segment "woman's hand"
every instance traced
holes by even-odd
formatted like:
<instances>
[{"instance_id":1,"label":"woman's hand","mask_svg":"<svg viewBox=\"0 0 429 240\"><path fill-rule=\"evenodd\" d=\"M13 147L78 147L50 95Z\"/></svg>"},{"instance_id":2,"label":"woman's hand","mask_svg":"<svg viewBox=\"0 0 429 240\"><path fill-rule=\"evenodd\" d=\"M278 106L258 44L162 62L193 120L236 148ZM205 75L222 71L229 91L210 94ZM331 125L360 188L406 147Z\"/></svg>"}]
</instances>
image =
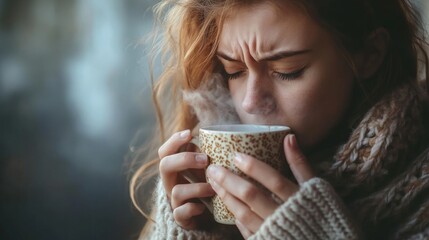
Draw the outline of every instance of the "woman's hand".
<instances>
[{"instance_id":1,"label":"woman's hand","mask_svg":"<svg viewBox=\"0 0 429 240\"><path fill-rule=\"evenodd\" d=\"M271 192L271 195L258 188L255 184L238 176L224 168L212 165L207 169L207 175L213 188L219 196L236 218L236 224L242 235L246 239L255 233L260 227L266 218L273 214L276 209L282 204L274 199L279 199L284 202L295 193L299 190L299 186L292 182L270 166L248 155L237 153L235 157L235 165L248 176L261 184ZM300 184L314 177L314 175L303 154L300 150L296 141L295 135L289 134L284 140L284 149L288 163L299 185Z\"/></svg>"},{"instance_id":2,"label":"woman's hand","mask_svg":"<svg viewBox=\"0 0 429 240\"><path fill-rule=\"evenodd\" d=\"M159 148L158 153L161 160L159 166L160 174L166 194L170 201L171 206L173 210L173 216L175 220L182 228L189 229L193 229L198 228L196 218L202 215L206 209L205 205L194 199L214 196L215 193L210 185L205 182L204 169L208 165L207 155L193 152L182 152L178 153L180 148L190 142L192 137L189 130L185 130L174 134ZM193 175L197 176L201 182L197 183L190 183L183 178L179 173L189 169L193 169Z\"/></svg>"}]
</instances>

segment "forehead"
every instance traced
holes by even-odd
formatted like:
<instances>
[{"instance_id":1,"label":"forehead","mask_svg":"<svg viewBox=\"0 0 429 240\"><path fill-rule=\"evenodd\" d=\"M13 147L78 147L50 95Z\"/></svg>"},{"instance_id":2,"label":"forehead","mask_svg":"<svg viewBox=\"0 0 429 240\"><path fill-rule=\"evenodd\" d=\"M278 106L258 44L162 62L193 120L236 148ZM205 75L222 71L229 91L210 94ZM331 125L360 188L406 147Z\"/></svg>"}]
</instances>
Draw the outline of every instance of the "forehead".
<instances>
[{"instance_id":1,"label":"forehead","mask_svg":"<svg viewBox=\"0 0 429 240\"><path fill-rule=\"evenodd\" d=\"M321 40L322 29L303 9L293 4L286 1L271 2L265 1L254 4L239 7L235 7L225 19L222 29L218 48L230 52L246 46L256 52L267 52L282 48L298 48L307 47Z\"/></svg>"}]
</instances>

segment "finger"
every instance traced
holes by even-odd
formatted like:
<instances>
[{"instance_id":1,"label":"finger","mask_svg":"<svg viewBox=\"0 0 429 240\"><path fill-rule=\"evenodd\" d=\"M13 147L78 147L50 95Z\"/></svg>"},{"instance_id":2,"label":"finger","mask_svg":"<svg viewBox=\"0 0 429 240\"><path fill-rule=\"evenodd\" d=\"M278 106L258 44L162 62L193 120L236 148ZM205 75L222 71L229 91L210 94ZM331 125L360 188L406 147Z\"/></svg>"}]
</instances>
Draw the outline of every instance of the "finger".
<instances>
[{"instance_id":1,"label":"finger","mask_svg":"<svg viewBox=\"0 0 429 240\"><path fill-rule=\"evenodd\" d=\"M264 219L272 214L279 205L269 196L260 189L254 184L238 176L222 167L214 165L210 165L207 172L209 178L214 181L231 194L235 197L239 199L251 208L257 214Z\"/></svg>"},{"instance_id":2,"label":"finger","mask_svg":"<svg viewBox=\"0 0 429 240\"><path fill-rule=\"evenodd\" d=\"M295 177L299 184L300 184L314 177L315 176L312 169L308 163L307 159L301 151L298 145L295 134L290 134L285 137L284 142L284 147L287 160L292 171Z\"/></svg>"},{"instance_id":3,"label":"finger","mask_svg":"<svg viewBox=\"0 0 429 240\"><path fill-rule=\"evenodd\" d=\"M173 187L177 184L177 176L178 172L183 171L187 169L203 169L208 165L207 155L201 153L183 152L176 154L167 156L161 159L159 167L160 175L167 193L167 196L170 196L171 191Z\"/></svg>"},{"instance_id":4,"label":"finger","mask_svg":"<svg viewBox=\"0 0 429 240\"><path fill-rule=\"evenodd\" d=\"M171 155L177 152L182 145L189 142L192 138L191 133L189 129L182 131L174 134L159 148L158 153L160 159L161 159L169 155Z\"/></svg>"},{"instance_id":5,"label":"finger","mask_svg":"<svg viewBox=\"0 0 429 240\"><path fill-rule=\"evenodd\" d=\"M212 188L210 184L206 183L195 183L193 184L179 184L174 186L172 190L171 199L171 203L173 210L191 199L200 198L210 197L215 195L215 192Z\"/></svg>"},{"instance_id":6,"label":"finger","mask_svg":"<svg viewBox=\"0 0 429 240\"><path fill-rule=\"evenodd\" d=\"M200 203L195 203L189 202L185 204L178 207L173 210L173 216L175 220L182 228L187 229L195 229L196 227L196 223L193 218L194 217L203 214L205 210L205 206L204 205Z\"/></svg>"},{"instance_id":7,"label":"finger","mask_svg":"<svg viewBox=\"0 0 429 240\"><path fill-rule=\"evenodd\" d=\"M249 155L244 154L240 153L236 153L234 160L235 165L244 173L255 180L261 184L273 193L283 200L286 200L293 194L298 190L298 186L294 183L285 177L278 171L267 164Z\"/></svg>"},{"instance_id":8,"label":"finger","mask_svg":"<svg viewBox=\"0 0 429 240\"><path fill-rule=\"evenodd\" d=\"M248 239L252 234L240 221L236 220L235 222L237 227L242 235L244 239Z\"/></svg>"},{"instance_id":9,"label":"finger","mask_svg":"<svg viewBox=\"0 0 429 240\"><path fill-rule=\"evenodd\" d=\"M214 181L210 181L211 185L226 206L229 211L233 214L235 218L243 224L248 229L253 232L256 232L263 223L263 219L254 212L245 204L236 198L224 189Z\"/></svg>"},{"instance_id":10,"label":"finger","mask_svg":"<svg viewBox=\"0 0 429 240\"><path fill-rule=\"evenodd\" d=\"M159 168L161 173L167 174L171 173L175 173L189 169L201 169L206 167L208 163L207 156L206 154L202 153L186 152L179 153L170 155L161 159Z\"/></svg>"}]
</instances>

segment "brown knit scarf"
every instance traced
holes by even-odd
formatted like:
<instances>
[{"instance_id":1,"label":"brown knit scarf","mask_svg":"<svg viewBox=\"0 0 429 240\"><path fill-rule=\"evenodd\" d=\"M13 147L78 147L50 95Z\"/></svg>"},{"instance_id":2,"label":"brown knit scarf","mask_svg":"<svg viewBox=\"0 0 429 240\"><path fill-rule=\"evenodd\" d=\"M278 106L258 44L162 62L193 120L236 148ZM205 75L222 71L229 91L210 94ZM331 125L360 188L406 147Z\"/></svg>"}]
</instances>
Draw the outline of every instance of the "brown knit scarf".
<instances>
[{"instance_id":1,"label":"brown knit scarf","mask_svg":"<svg viewBox=\"0 0 429 240\"><path fill-rule=\"evenodd\" d=\"M429 186L429 155L427 150L422 153L421 139L424 132L424 126L421 115L423 106L420 101L415 90L409 86L403 86L382 99L367 112L358 126L353 131L348 141L340 147L330 164L322 163L316 167L318 174L330 182L349 207L355 217L362 226L366 234L374 238L386 236L399 237L404 234L422 231L424 227L429 226L429 196L426 192ZM390 233L386 234L386 228L393 229Z\"/></svg>"}]
</instances>

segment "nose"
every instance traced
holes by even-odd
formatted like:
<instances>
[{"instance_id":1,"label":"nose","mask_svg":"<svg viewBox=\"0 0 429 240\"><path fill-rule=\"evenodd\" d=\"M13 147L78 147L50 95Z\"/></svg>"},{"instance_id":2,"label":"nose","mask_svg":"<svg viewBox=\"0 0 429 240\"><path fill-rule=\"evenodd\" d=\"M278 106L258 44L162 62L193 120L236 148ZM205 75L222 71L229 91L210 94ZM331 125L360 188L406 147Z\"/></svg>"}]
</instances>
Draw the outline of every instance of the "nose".
<instances>
[{"instance_id":1,"label":"nose","mask_svg":"<svg viewBox=\"0 0 429 240\"><path fill-rule=\"evenodd\" d=\"M242 105L243 110L250 114L261 115L268 115L276 109L276 104L274 96L272 87L267 81L263 81L264 79L260 77L256 76L249 76L246 87L245 97L243 98Z\"/></svg>"}]
</instances>

